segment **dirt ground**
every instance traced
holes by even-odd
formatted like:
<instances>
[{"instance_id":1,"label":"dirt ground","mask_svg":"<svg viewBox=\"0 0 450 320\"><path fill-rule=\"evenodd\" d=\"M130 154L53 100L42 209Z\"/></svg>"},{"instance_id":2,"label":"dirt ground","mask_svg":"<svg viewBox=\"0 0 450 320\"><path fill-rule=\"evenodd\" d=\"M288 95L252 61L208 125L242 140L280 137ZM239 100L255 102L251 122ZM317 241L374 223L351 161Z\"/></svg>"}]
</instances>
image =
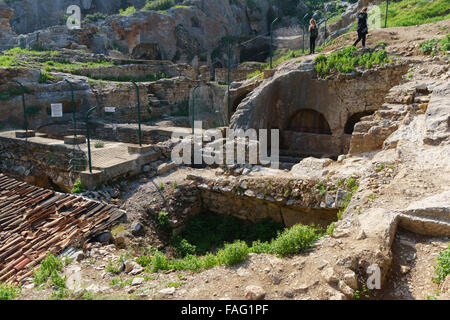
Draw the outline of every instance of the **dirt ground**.
<instances>
[{"instance_id":1,"label":"dirt ground","mask_svg":"<svg viewBox=\"0 0 450 320\"><path fill-rule=\"evenodd\" d=\"M382 42L387 42L386 50L389 52L409 55L408 48L414 48L414 55L419 55L420 51L418 48L418 44L426 40L433 39L440 39L450 32L450 19L442 21L418 26L400 27L396 27L384 29L369 30L366 46L373 47ZM345 46L351 46L357 38L357 31L353 31L339 37L330 45L323 52L329 52ZM360 42L357 47L361 46Z\"/></svg>"}]
</instances>

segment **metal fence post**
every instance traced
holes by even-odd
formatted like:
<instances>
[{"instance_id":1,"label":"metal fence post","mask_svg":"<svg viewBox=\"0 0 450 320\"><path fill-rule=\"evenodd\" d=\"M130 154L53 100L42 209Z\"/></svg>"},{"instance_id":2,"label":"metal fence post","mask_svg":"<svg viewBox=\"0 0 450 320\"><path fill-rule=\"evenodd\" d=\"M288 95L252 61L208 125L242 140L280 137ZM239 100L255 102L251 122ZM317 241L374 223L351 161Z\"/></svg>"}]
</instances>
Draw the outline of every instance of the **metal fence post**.
<instances>
[{"instance_id":1,"label":"metal fence post","mask_svg":"<svg viewBox=\"0 0 450 320\"><path fill-rule=\"evenodd\" d=\"M74 93L73 86L71 82L69 80L65 79L65 80L69 85L71 90L72 108L72 115L73 125L73 129L75 140L76 141L77 136L76 121L75 110Z\"/></svg>"},{"instance_id":2,"label":"metal fence post","mask_svg":"<svg viewBox=\"0 0 450 320\"><path fill-rule=\"evenodd\" d=\"M277 18L271 23L270 28L270 69L272 69L273 52L273 26L276 22L279 19Z\"/></svg>"},{"instance_id":3,"label":"metal fence post","mask_svg":"<svg viewBox=\"0 0 450 320\"><path fill-rule=\"evenodd\" d=\"M195 113L195 93L199 86L198 83L193 89L193 94L192 92L193 97L192 110L192 135L194 135L194 129Z\"/></svg>"},{"instance_id":4,"label":"metal fence post","mask_svg":"<svg viewBox=\"0 0 450 320\"><path fill-rule=\"evenodd\" d=\"M23 114L24 112L24 129L27 133L28 131L28 127L27 114L25 101L25 97L24 95L25 91L24 86L18 81L14 80L12 81L20 85L22 94Z\"/></svg>"},{"instance_id":5,"label":"metal fence post","mask_svg":"<svg viewBox=\"0 0 450 320\"><path fill-rule=\"evenodd\" d=\"M89 122L89 114L97 108L97 106L88 110L87 114L86 115L86 134L87 140L88 152L89 170L91 174L92 172L92 165L91 156L90 141L89 126L88 122Z\"/></svg>"},{"instance_id":6,"label":"metal fence post","mask_svg":"<svg viewBox=\"0 0 450 320\"><path fill-rule=\"evenodd\" d=\"M386 0L386 11L385 24L385 28L387 28L388 13L389 1L390 0Z\"/></svg>"},{"instance_id":7,"label":"metal fence post","mask_svg":"<svg viewBox=\"0 0 450 320\"><path fill-rule=\"evenodd\" d=\"M228 44L228 62L227 69L228 67L227 84L227 92L228 96L227 101L227 115L228 123L230 123L231 114L230 113L230 83L231 75L230 77L231 59L231 39L230 37Z\"/></svg>"},{"instance_id":8,"label":"metal fence post","mask_svg":"<svg viewBox=\"0 0 450 320\"><path fill-rule=\"evenodd\" d=\"M137 84L133 81L132 82L136 89L137 94L137 98L138 116L138 138L139 146L142 146L142 141L141 124L141 118L140 97L139 88Z\"/></svg>"}]
</instances>

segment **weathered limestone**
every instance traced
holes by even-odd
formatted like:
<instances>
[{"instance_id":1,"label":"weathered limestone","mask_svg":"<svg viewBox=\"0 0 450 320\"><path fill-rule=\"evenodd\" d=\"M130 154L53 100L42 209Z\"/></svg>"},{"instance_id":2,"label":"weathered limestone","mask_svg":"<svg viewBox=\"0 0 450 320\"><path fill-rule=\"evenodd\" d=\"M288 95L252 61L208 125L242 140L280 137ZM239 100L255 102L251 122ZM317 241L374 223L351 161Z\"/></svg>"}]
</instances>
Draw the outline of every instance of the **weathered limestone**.
<instances>
[{"instance_id":1,"label":"weathered limestone","mask_svg":"<svg viewBox=\"0 0 450 320\"><path fill-rule=\"evenodd\" d=\"M366 71L357 71L350 74L340 74L336 77L325 80L317 79L313 61L305 60L298 64L279 70L272 79L267 80L238 105L236 113L231 118L231 128L279 129L281 138L280 148L289 152L295 151L299 155L303 154L333 156L347 153L349 147L350 131L354 128L347 129L351 116L380 109L386 94L391 87L400 83L403 75L407 69L407 65L402 63Z\"/></svg>"}]
</instances>

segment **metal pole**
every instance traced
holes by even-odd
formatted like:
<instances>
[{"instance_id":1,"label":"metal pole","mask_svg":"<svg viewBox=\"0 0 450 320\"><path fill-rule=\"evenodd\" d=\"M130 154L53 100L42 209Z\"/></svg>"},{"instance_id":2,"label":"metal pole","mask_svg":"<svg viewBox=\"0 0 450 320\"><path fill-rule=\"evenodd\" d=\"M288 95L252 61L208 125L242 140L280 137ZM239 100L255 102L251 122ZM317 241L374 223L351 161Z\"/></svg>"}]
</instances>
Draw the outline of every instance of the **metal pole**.
<instances>
[{"instance_id":1,"label":"metal pole","mask_svg":"<svg viewBox=\"0 0 450 320\"><path fill-rule=\"evenodd\" d=\"M23 106L24 120L24 129L27 133L28 131L28 126L27 115L26 108L24 92L25 92L24 86L18 81L14 80L12 81L20 85L22 93L22 102Z\"/></svg>"},{"instance_id":2,"label":"metal pole","mask_svg":"<svg viewBox=\"0 0 450 320\"><path fill-rule=\"evenodd\" d=\"M195 93L198 87L199 87L198 83L194 88L192 93L193 97L192 110L192 135L194 135L194 129L195 113Z\"/></svg>"},{"instance_id":3,"label":"metal pole","mask_svg":"<svg viewBox=\"0 0 450 320\"><path fill-rule=\"evenodd\" d=\"M88 125L89 117L90 113L96 109L97 107L97 106L88 110L87 114L86 115L86 134L87 140L88 152L89 170L91 174L92 172L92 167L91 154L90 143L89 124Z\"/></svg>"},{"instance_id":4,"label":"metal pole","mask_svg":"<svg viewBox=\"0 0 450 320\"><path fill-rule=\"evenodd\" d=\"M231 39L230 37L228 44L228 66L227 64L228 69L227 84L228 85L227 90L228 97L227 98L227 108L228 124L230 121L230 116L231 118L230 111L230 82L231 76L230 78L231 59Z\"/></svg>"},{"instance_id":5,"label":"metal pole","mask_svg":"<svg viewBox=\"0 0 450 320\"><path fill-rule=\"evenodd\" d=\"M270 69L272 69L273 52L273 26L276 22L279 19L277 18L271 23L270 28Z\"/></svg>"},{"instance_id":6,"label":"metal pole","mask_svg":"<svg viewBox=\"0 0 450 320\"><path fill-rule=\"evenodd\" d=\"M385 24L385 28L387 28L388 13L389 1L390 0L386 0L386 11Z\"/></svg>"},{"instance_id":7,"label":"metal pole","mask_svg":"<svg viewBox=\"0 0 450 320\"><path fill-rule=\"evenodd\" d=\"M69 80L65 79L65 80L69 85L71 90L72 106L72 115L73 125L73 129L75 140L76 142L77 134L76 123L75 110L74 93L73 86L71 82Z\"/></svg>"},{"instance_id":8,"label":"metal pole","mask_svg":"<svg viewBox=\"0 0 450 320\"><path fill-rule=\"evenodd\" d=\"M132 82L136 89L137 93L137 98L138 116L138 138L139 146L142 146L142 141L141 124L141 120L140 103L140 97L139 88L135 82L133 80Z\"/></svg>"},{"instance_id":9,"label":"metal pole","mask_svg":"<svg viewBox=\"0 0 450 320\"><path fill-rule=\"evenodd\" d=\"M306 33L305 28L305 18L306 18L308 14L304 14L306 15L302 18L302 28L303 32L301 33L303 33L302 42L303 42L302 47L302 52L304 55L305 49L305 31Z\"/></svg>"}]
</instances>

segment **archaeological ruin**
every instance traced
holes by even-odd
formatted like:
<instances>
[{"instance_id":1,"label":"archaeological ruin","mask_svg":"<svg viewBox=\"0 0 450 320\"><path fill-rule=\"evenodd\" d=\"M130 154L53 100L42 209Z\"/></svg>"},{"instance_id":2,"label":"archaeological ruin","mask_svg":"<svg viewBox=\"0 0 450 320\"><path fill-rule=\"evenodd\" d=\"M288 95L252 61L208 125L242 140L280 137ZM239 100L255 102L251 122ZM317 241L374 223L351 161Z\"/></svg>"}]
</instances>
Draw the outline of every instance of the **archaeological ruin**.
<instances>
[{"instance_id":1,"label":"archaeological ruin","mask_svg":"<svg viewBox=\"0 0 450 320\"><path fill-rule=\"evenodd\" d=\"M346 1L252 0L182 0L76 1L0 0L0 300L338 300L449 300L450 280L448 265L450 230L450 17L444 0L429 2L410 0L388 2L373 0ZM367 45L353 45L361 30L358 23L365 7L369 12ZM310 53L310 21L317 22L316 53Z\"/></svg>"}]
</instances>

